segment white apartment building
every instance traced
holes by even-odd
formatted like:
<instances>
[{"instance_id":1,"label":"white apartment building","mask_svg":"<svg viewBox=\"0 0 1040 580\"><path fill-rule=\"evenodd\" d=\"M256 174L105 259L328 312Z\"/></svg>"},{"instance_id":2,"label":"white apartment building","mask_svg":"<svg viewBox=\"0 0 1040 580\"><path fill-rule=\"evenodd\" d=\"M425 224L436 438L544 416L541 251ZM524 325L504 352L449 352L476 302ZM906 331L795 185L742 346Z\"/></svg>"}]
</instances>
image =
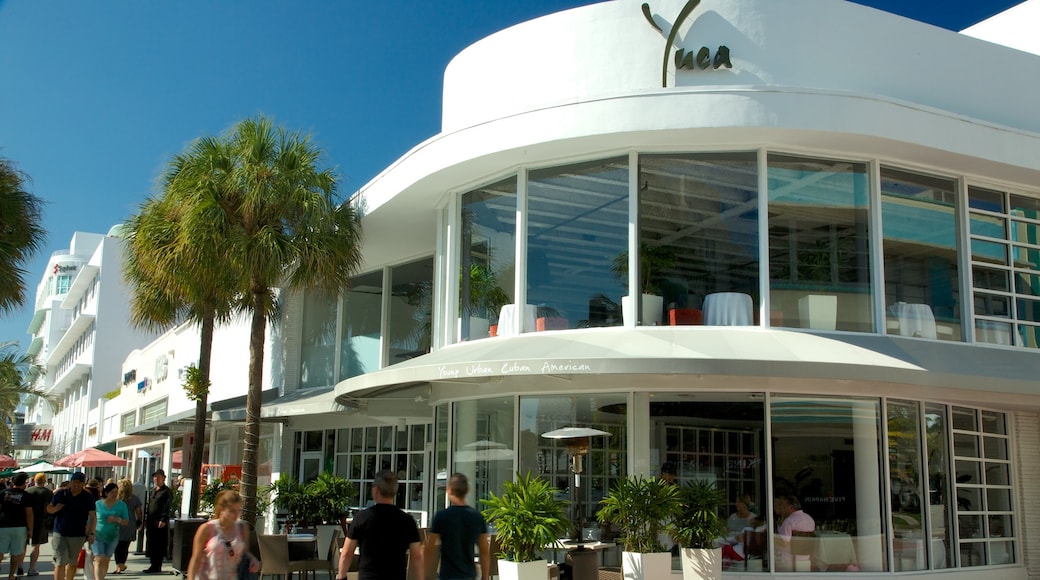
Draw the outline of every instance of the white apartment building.
<instances>
[{"instance_id":1,"label":"white apartment building","mask_svg":"<svg viewBox=\"0 0 1040 580\"><path fill-rule=\"evenodd\" d=\"M54 251L42 276L36 293L35 312L27 332L33 336L28 352L36 355L44 373L37 380L37 387L58 401L56 413L48 403L40 402L27 409L24 429L40 431L35 426L50 426L53 436L47 447L30 445L26 455L36 456L42 453L53 459L105 441L101 423L89 417L106 393L118 388L121 383L120 369L122 362L130 351L150 341L154 333L134 330L130 324L128 294L122 273L123 245L117 225L106 234L74 232L67 250Z\"/></svg>"}]
</instances>

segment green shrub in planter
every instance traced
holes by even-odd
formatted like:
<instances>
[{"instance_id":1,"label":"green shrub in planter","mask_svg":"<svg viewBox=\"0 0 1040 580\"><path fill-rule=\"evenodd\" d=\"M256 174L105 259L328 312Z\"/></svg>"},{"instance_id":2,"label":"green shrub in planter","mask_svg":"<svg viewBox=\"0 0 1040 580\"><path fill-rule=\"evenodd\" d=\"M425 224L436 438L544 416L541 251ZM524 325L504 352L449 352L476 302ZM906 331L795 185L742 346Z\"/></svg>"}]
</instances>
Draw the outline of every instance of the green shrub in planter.
<instances>
[{"instance_id":1,"label":"green shrub in planter","mask_svg":"<svg viewBox=\"0 0 1040 580\"><path fill-rule=\"evenodd\" d=\"M490 492L490 498L480 500L486 507L481 513L495 528L502 551L495 557L515 562L528 562L536 560L536 553L552 545L570 530L570 523L564 516L567 502L556 498L559 491L545 480L533 476L530 472L525 476L517 475L516 482L505 482L501 497Z\"/></svg>"},{"instance_id":2,"label":"green shrub in planter","mask_svg":"<svg viewBox=\"0 0 1040 580\"><path fill-rule=\"evenodd\" d=\"M347 514L349 504L353 503L356 497L354 486L346 479L324 471L315 479L304 486L304 494L309 497L309 507L315 511L308 516L317 523L339 524L341 519Z\"/></svg>"},{"instance_id":3,"label":"green shrub in planter","mask_svg":"<svg viewBox=\"0 0 1040 580\"><path fill-rule=\"evenodd\" d=\"M640 476L618 480L612 488L609 495L600 501L601 507L597 513L597 517L600 522L616 525L623 540L623 550L627 552L650 553L667 551L659 542L659 536L666 524L679 509L679 488L657 477L645 478Z\"/></svg>"},{"instance_id":4,"label":"green shrub in planter","mask_svg":"<svg viewBox=\"0 0 1040 580\"><path fill-rule=\"evenodd\" d=\"M669 527L670 534L675 542L686 548L710 549L715 547L715 539L727 535L726 521L719 515L719 511L726 499L725 493L712 481L694 480L682 486L679 493L680 507Z\"/></svg>"}]
</instances>

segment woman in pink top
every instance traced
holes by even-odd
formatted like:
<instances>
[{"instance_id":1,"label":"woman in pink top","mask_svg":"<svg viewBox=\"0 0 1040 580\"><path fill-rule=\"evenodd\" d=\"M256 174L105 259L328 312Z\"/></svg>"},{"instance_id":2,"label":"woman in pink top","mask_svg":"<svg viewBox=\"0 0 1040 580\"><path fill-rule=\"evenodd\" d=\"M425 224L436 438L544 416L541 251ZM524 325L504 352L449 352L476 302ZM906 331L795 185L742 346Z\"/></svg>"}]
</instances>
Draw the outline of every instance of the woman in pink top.
<instances>
[{"instance_id":1,"label":"woman in pink top","mask_svg":"<svg viewBox=\"0 0 1040 580\"><path fill-rule=\"evenodd\" d=\"M200 526L194 537L192 554L187 573L187 580L237 580L239 565L243 557L250 558L250 572L259 572L259 563L248 554L249 538L248 528L239 520L243 499L237 491L225 490L218 494L214 503L215 514L213 519Z\"/></svg>"}]
</instances>

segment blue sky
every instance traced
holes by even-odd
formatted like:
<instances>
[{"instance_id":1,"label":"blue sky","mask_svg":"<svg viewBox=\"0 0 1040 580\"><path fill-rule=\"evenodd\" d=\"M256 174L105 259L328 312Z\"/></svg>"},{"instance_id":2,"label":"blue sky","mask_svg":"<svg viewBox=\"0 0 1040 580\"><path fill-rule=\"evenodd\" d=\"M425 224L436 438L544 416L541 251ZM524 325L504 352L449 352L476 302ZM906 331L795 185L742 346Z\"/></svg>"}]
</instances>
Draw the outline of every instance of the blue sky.
<instances>
[{"instance_id":1,"label":"blue sky","mask_svg":"<svg viewBox=\"0 0 1040 580\"><path fill-rule=\"evenodd\" d=\"M218 133L245 117L265 112L282 125L309 133L327 152L326 164L338 168L344 195L354 191L413 146L440 131L441 77L450 58L471 43L510 25L559 10L594 3L588 0L451 0L447 2L408 0L309 0L302 2L266 0L112 0L100 3L68 0L0 0L0 155L12 160L33 179L31 190L46 201L45 226L49 233L45 249L30 267L29 283L32 294L51 252L66 248L73 231L103 232L132 215L146 196L154 193L154 181L167 159L198 136ZM858 2L956 31L1017 3L1013 0L947 0L865 0ZM25 330L33 313L27 308L0 318L0 341L29 342Z\"/></svg>"}]
</instances>

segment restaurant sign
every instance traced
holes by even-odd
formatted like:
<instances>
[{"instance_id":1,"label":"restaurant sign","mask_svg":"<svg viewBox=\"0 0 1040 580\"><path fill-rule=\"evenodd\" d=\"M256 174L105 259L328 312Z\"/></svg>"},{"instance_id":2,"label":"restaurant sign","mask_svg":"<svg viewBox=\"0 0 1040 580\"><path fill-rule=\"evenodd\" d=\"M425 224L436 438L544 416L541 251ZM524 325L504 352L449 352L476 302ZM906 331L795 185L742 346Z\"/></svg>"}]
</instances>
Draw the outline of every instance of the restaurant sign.
<instances>
[{"instance_id":1,"label":"restaurant sign","mask_svg":"<svg viewBox=\"0 0 1040 580\"><path fill-rule=\"evenodd\" d=\"M667 35L662 63L662 87L667 87L667 79L670 60L674 62L675 70L701 70L725 68L732 68L729 48L722 44L713 52L708 46L703 46L694 51L676 45L676 37L681 26L699 4L701 0L689 0L680 12ZM654 18L648 3L643 3L641 7L644 17L651 26L660 33L664 34L664 30L658 25ZM672 51L673 45L676 49L673 55Z\"/></svg>"}]
</instances>

